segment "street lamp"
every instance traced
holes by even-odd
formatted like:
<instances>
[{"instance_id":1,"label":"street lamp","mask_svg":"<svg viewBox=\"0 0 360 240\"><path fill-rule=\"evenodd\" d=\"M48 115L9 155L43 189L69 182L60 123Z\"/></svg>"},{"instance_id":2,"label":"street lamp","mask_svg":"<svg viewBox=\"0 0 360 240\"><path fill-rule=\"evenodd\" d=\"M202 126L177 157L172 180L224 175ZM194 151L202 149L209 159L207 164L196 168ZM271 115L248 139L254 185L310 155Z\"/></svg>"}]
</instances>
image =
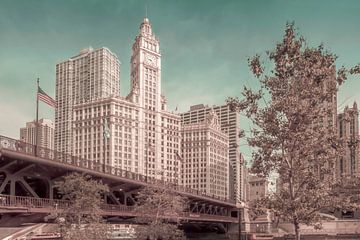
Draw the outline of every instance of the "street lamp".
<instances>
[{"instance_id":1,"label":"street lamp","mask_svg":"<svg viewBox=\"0 0 360 240\"><path fill-rule=\"evenodd\" d=\"M176 170L175 175L174 177L176 178L174 178L176 185L179 185L180 183L180 170L182 166L182 165L184 162L184 158L180 155L178 151L176 151L174 152L175 156L175 159L177 159L181 162L176 162L178 163L177 168L177 172Z\"/></svg>"},{"instance_id":2,"label":"street lamp","mask_svg":"<svg viewBox=\"0 0 360 240\"><path fill-rule=\"evenodd\" d=\"M239 204L237 204L238 212L238 228L239 236L239 240L242 240L242 236L241 238L242 232L242 209L244 209L245 205L246 204L242 201L241 200Z\"/></svg>"},{"instance_id":3,"label":"street lamp","mask_svg":"<svg viewBox=\"0 0 360 240\"><path fill-rule=\"evenodd\" d=\"M60 227L60 236L62 240L63 238L63 226L65 222L65 218L61 217L56 219L58 220L57 221Z\"/></svg>"},{"instance_id":4,"label":"street lamp","mask_svg":"<svg viewBox=\"0 0 360 240\"><path fill-rule=\"evenodd\" d=\"M146 148L146 157L145 155L146 159L145 164L146 164L145 168L146 174L146 183L148 180L148 164L149 152L148 154L149 149L152 150L150 149L154 149L154 148L150 142L150 141L151 140L147 140L149 141L148 144L147 142L145 146Z\"/></svg>"},{"instance_id":5,"label":"street lamp","mask_svg":"<svg viewBox=\"0 0 360 240\"><path fill-rule=\"evenodd\" d=\"M216 193L216 176L214 175L210 180L210 186L209 191L211 195L211 191L213 192L212 196L214 197L214 193ZM211 168L215 166L214 164L210 164L210 166Z\"/></svg>"},{"instance_id":6,"label":"street lamp","mask_svg":"<svg viewBox=\"0 0 360 240\"><path fill-rule=\"evenodd\" d=\"M109 139L110 139L111 135L110 129L109 124L110 126L110 120L108 124L108 121L106 117L104 120L103 133L104 141L103 139L104 145L104 155L103 164L103 172L105 173L106 166L106 162L108 150L108 148L107 144Z\"/></svg>"}]
</instances>

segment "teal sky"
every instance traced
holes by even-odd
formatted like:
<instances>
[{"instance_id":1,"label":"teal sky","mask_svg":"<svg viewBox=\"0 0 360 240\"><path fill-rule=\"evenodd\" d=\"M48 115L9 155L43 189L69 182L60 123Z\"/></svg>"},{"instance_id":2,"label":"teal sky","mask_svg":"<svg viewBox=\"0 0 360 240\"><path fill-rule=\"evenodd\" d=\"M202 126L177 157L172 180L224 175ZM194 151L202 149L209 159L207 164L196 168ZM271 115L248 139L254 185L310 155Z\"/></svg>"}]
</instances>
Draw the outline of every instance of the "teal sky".
<instances>
[{"instance_id":1,"label":"teal sky","mask_svg":"<svg viewBox=\"0 0 360 240\"><path fill-rule=\"evenodd\" d=\"M302 0L233 1L189 0L149 0L145 1L131 0L64 0L60 1L42 0L0 0L0 134L18 138L20 127L35 117L35 100L36 78L40 77L41 87L53 97L55 90L55 64L77 54L82 48L90 46L97 48L105 46L117 54L121 62L121 95L126 95L129 90L129 66L131 47L145 13L145 6L148 5L148 15L154 31L160 40L162 56L162 80L163 92L167 98L169 111L178 106L181 111L188 110L190 105L201 103L210 105L223 103L227 96L239 96L243 85L257 86L256 80L248 73L247 58L257 53L264 56L265 51L274 48L276 41L280 42L286 21L294 21L300 32L313 46L324 42L325 47L339 56L338 65L352 66L360 62L360 1ZM344 85L339 94L339 109L355 100L360 101L360 80L353 78ZM45 105L41 104L40 117L52 117L54 112ZM245 153L245 157L249 159L249 150L245 144L240 149ZM247 130L249 126L245 118L241 118L241 126Z\"/></svg>"}]
</instances>

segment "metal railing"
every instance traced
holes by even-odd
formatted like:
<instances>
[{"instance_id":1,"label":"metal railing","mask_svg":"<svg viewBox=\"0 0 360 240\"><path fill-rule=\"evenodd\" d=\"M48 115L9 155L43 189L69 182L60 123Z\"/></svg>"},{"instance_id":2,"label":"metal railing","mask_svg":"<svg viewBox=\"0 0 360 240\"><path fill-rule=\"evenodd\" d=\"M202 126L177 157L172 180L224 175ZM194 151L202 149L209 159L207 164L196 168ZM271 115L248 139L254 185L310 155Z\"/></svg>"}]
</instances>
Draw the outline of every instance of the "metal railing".
<instances>
[{"instance_id":1,"label":"metal railing","mask_svg":"<svg viewBox=\"0 0 360 240\"><path fill-rule=\"evenodd\" d=\"M31 197L19 196L6 195L0 194L0 209L5 207L15 209L25 209L25 208L29 210L34 209L46 209L50 212L67 209L71 206L71 201L54 199L40 198ZM121 205L101 204L100 208L104 213L115 212L130 212L134 210L134 207L130 206Z\"/></svg>"},{"instance_id":2,"label":"metal railing","mask_svg":"<svg viewBox=\"0 0 360 240\"><path fill-rule=\"evenodd\" d=\"M41 198L18 196L6 195L0 194L0 213L1 209L5 209L9 211L32 212L39 212L56 213L68 209L71 205L71 201L63 200ZM100 207L101 211L100 215L116 215L120 216L125 215L137 216L134 206L117 205L107 204L101 204ZM180 217L184 219L215 220L229 221L233 222L238 220L230 216L215 215L205 214L197 214L188 212L184 212Z\"/></svg>"},{"instance_id":3,"label":"metal railing","mask_svg":"<svg viewBox=\"0 0 360 240\"><path fill-rule=\"evenodd\" d=\"M41 147L26 143L22 141L6 137L0 135L0 149L5 149L29 155L58 162L67 165L74 166L85 169L90 170L125 178L143 183L144 184L162 184L164 181L151 177L147 177L141 174L136 173L100 163L63 153L53 150ZM235 200L219 197L215 195L209 195L198 190L193 189L186 187L173 183L168 183L172 185L172 189L180 193L184 193L191 194L198 196L205 197L220 201L227 203L235 204Z\"/></svg>"},{"instance_id":4,"label":"metal railing","mask_svg":"<svg viewBox=\"0 0 360 240\"><path fill-rule=\"evenodd\" d=\"M0 207L4 207L25 208L46 208L63 209L67 208L71 202L64 200L49 199L41 198L28 197L22 196L18 196L6 195L0 194Z\"/></svg>"}]
</instances>

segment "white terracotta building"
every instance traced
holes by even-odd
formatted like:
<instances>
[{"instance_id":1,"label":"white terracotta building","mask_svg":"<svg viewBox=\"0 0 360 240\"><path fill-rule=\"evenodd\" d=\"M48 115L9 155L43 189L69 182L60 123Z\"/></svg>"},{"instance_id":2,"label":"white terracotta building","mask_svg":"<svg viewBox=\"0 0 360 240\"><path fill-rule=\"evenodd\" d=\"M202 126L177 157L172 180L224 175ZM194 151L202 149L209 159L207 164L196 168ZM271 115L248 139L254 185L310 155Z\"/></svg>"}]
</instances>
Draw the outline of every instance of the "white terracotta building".
<instances>
[{"instance_id":1,"label":"white terracotta building","mask_svg":"<svg viewBox=\"0 0 360 240\"><path fill-rule=\"evenodd\" d=\"M203 104L199 104L190 107L189 111L180 114L181 118L182 124L191 124L200 123L205 121L207 115L213 110L217 114L219 121L220 126L222 131L228 135L229 139L229 151L228 155L229 161L229 197L238 203L245 200L245 187L244 164L243 166L244 160L239 150L240 138L239 139L240 125L240 117L238 112L231 111L228 105L223 105L210 107Z\"/></svg>"},{"instance_id":2,"label":"white terracotta building","mask_svg":"<svg viewBox=\"0 0 360 240\"><path fill-rule=\"evenodd\" d=\"M228 135L221 131L218 117L214 111L211 110L203 122L183 125L182 132L182 142L181 147L183 160L181 173L182 179L182 184L187 187L199 190L199 192L227 199L229 198L229 160L228 156L229 146Z\"/></svg>"}]
</instances>

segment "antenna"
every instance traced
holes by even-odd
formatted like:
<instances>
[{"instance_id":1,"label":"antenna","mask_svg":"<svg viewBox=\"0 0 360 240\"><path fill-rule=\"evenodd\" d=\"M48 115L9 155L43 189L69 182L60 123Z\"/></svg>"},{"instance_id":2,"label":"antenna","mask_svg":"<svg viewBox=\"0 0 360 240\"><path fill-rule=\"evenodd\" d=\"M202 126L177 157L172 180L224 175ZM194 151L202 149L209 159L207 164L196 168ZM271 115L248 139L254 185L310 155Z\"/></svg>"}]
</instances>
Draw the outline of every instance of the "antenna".
<instances>
[{"instance_id":1,"label":"antenna","mask_svg":"<svg viewBox=\"0 0 360 240\"><path fill-rule=\"evenodd\" d=\"M147 18L148 7L146 2L145 9L145 17Z\"/></svg>"}]
</instances>

